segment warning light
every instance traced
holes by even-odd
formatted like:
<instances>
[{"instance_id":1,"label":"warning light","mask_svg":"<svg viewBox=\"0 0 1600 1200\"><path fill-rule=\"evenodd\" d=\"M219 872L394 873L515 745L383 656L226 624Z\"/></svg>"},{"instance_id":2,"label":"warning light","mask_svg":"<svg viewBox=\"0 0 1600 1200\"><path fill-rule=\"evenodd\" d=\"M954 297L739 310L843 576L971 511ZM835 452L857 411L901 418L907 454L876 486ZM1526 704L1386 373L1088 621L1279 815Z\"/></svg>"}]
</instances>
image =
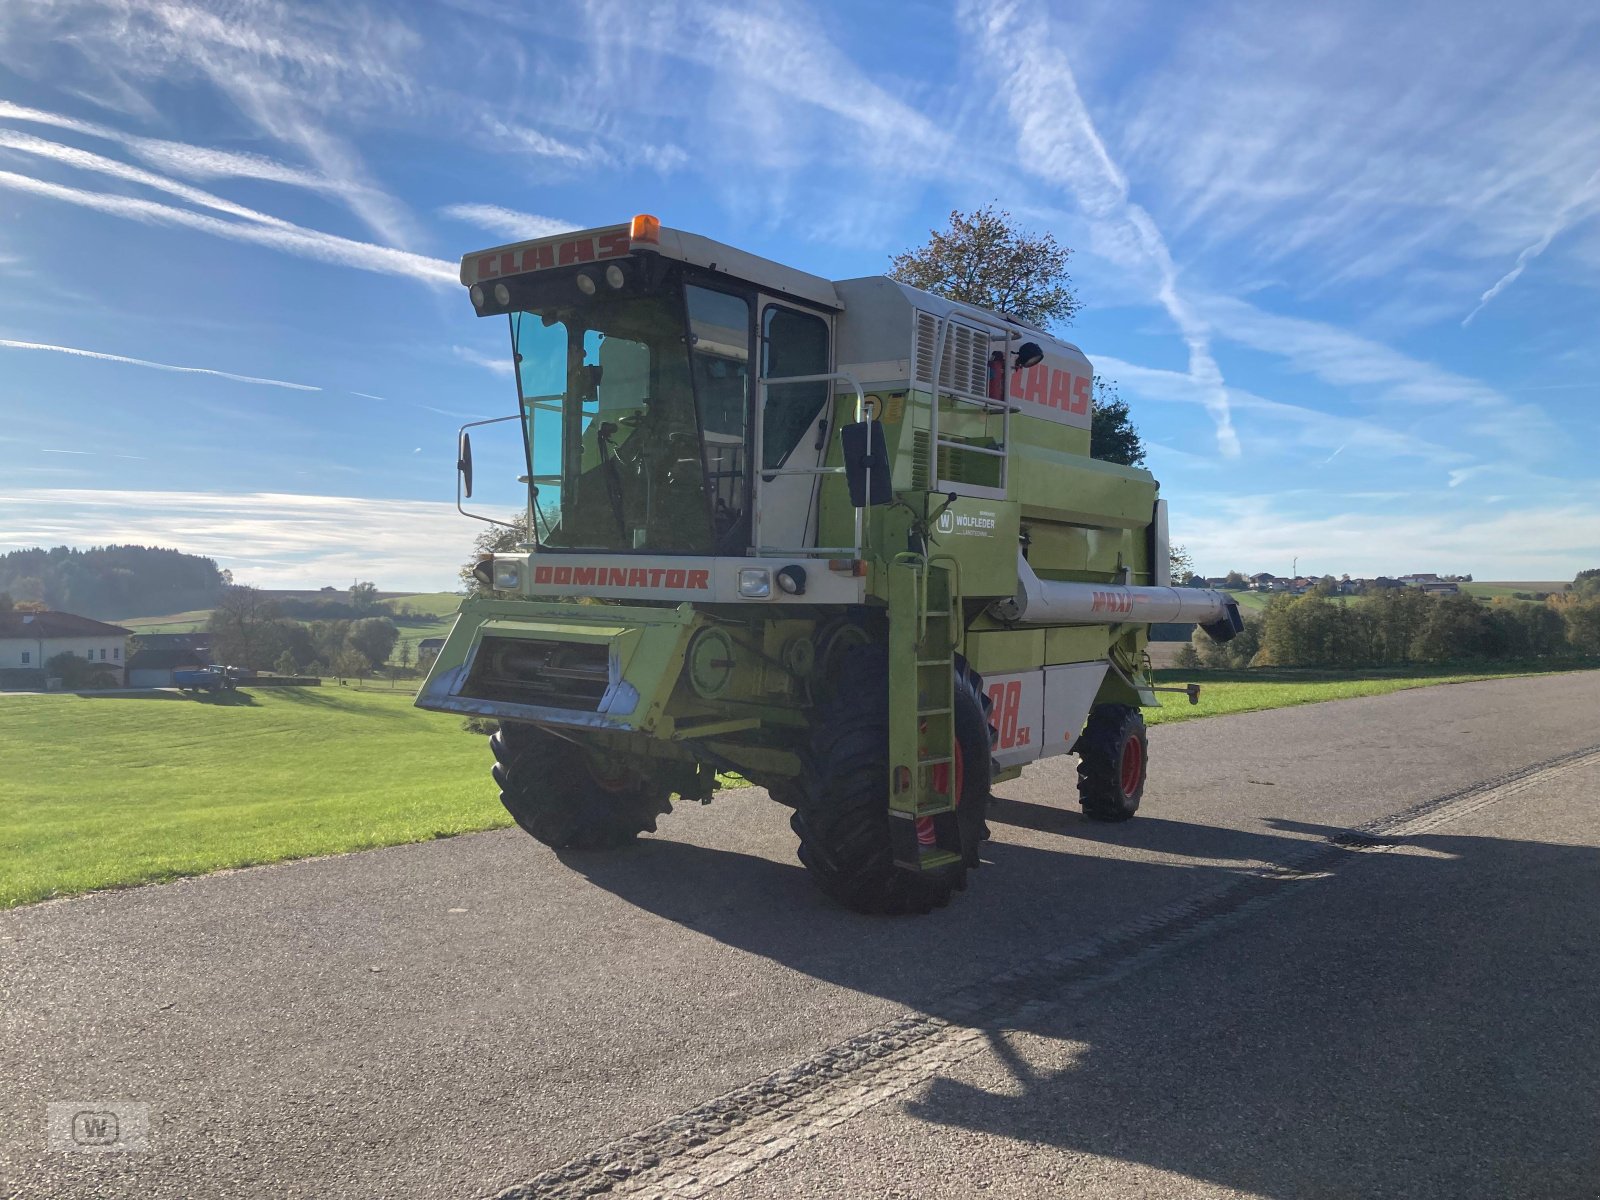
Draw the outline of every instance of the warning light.
<instances>
[{"instance_id":1,"label":"warning light","mask_svg":"<svg viewBox=\"0 0 1600 1200\"><path fill-rule=\"evenodd\" d=\"M630 242L636 244L642 243L652 245L659 245L661 224L657 217L646 214L640 214L633 217L630 229Z\"/></svg>"}]
</instances>

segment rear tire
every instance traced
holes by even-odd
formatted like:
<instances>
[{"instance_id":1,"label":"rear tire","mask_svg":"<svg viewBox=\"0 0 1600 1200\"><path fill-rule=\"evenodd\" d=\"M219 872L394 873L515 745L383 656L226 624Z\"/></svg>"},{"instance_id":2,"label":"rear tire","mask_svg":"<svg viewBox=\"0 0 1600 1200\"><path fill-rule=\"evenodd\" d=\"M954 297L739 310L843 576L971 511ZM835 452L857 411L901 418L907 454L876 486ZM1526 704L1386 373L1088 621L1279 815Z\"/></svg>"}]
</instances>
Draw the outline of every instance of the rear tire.
<instances>
[{"instance_id":1,"label":"rear tire","mask_svg":"<svg viewBox=\"0 0 1600 1200\"><path fill-rule=\"evenodd\" d=\"M812 771L790 822L800 839L799 858L821 890L839 903L858 912L890 914L923 913L947 903L952 892L964 886L967 864L976 862L978 843L988 835L985 817L991 779L990 736L977 677L958 662L955 692L955 728L961 763L960 797L957 809L965 862L921 874L894 865L888 797L888 747L887 654L880 646L862 649L842 666L830 699L820 710L811 747Z\"/></svg>"},{"instance_id":2,"label":"rear tire","mask_svg":"<svg viewBox=\"0 0 1600 1200\"><path fill-rule=\"evenodd\" d=\"M654 832L658 816L672 811L668 790L623 767L611 775L584 748L532 725L505 722L489 741L496 760L493 771L503 805L522 829L541 842L556 849L605 849L627 844L642 832Z\"/></svg>"},{"instance_id":3,"label":"rear tire","mask_svg":"<svg viewBox=\"0 0 1600 1200\"><path fill-rule=\"evenodd\" d=\"M1139 709L1124 705L1100 705L1092 711L1083 733L1074 749L1079 757L1078 782L1082 812L1091 819L1109 822L1126 821L1134 816L1139 806L1146 779L1148 748L1144 723Z\"/></svg>"}]
</instances>

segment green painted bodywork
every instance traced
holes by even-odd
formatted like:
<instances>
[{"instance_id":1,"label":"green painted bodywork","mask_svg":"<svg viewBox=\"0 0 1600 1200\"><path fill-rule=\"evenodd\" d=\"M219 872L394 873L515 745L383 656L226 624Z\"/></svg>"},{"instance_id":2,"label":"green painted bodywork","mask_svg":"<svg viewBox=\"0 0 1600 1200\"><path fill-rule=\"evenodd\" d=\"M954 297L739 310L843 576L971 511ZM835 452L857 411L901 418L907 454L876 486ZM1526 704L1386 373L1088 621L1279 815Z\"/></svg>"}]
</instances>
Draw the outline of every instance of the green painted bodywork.
<instances>
[{"instance_id":1,"label":"green painted bodywork","mask_svg":"<svg viewBox=\"0 0 1600 1200\"><path fill-rule=\"evenodd\" d=\"M1018 672L1055 664L1110 662L1096 703L1154 704L1144 654L1149 628L1139 623L1010 628L989 613L989 602L1016 594L1018 544L1041 579L1148 584L1155 582L1151 528L1158 487L1149 472L1089 459L1087 431L1015 413L1012 418L1004 498L964 495L954 500L929 487L929 393L862 380L884 425L891 461L894 502L865 509L863 548L864 603L852 606L585 601L555 602L505 598L468 599L418 697L419 705L471 715L534 722L613 755L655 760L686 795L703 792L707 764L774 787L802 783L814 718L833 666L863 640L888 647L890 723L887 786L898 861L913 869L948 862L959 847L953 815L953 749L953 656L959 655L982 676ZM594 711L476 697L472 680L486 637L510 643L604 648L605 696ZM855 514L842 476L822 477L816 544L837 547L853 543ZM998 445L999 420L944 405L939 433L980 448ZM997 459L958 450L939 469L980 488L998 484ZM830 428L855 420L855 392L843 389L833 399ZM934 844L905 835L919 817L933 817ZM591 674L598 670L599 650L575 653ZM826 466L841 464L840 439L831 437Z\"/></svg>"}]
</instances>

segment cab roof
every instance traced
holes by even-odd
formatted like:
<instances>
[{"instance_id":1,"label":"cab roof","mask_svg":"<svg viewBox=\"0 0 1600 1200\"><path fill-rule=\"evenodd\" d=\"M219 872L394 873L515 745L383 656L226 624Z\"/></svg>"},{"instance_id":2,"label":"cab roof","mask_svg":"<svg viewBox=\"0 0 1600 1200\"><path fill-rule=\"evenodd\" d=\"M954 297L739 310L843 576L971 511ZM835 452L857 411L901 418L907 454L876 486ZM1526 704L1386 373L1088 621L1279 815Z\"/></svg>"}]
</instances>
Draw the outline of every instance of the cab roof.
<instances>
[{"instance_id":1,"label":"cab roof","mask_svg":"<svg viewBox=\"0 0 1600 1200\"><path fill-rule=\"evenodd\" d=\"M651 253L730 276L774 294L790 296L835 312L844 308L831 281L692 233L657 225L654 243L632 236L634 226L626 224L589 229L514 243L470 253L461 258L461 284L468 286L549 269L605 260L632 254Z\"/></svg>"}]
</instances>

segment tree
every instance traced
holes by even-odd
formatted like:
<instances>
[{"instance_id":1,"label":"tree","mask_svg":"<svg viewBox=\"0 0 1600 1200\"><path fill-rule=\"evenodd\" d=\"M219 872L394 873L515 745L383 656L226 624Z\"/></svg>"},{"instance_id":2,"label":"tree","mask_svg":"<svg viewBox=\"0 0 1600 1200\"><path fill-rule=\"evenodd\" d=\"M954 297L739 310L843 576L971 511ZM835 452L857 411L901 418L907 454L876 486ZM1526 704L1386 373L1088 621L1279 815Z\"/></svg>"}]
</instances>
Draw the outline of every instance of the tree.
<instances>
[{"instance_id":1,"label":"tree","mask_svg":"<svg viewBox=\"0 0 1600 1200\"><path fill-rule=\"evenodd\" d=\"M358 613L368 613L376 610L379 605L378 590L375 584L369 581L354 582L349 589L349 600L352 608Z\"/></svg>"},{"instance_id":2,"label":"tree","mask_svg":"<svg viewBox=\"0 0 1600 1200\"><path fill-rule=\"evenodd\" d=\"M1174 661L1177 668L1188 670L1200 667L1202 659L1191 641L1181 646L1176 655Z\"/></svg>"},{"instance_id":3,"label":"tree","mask_svg":"<svg viewBox=\"0 0 1600 1200\"><path fill-rule=\"evenodd\" d=\"M1028 323L1043 326L1054 322L1069 323L1082 306L1071 290L1067 264L1071 251L1060 246L1050 234L1027 234L1004 209L996 213L993 204L969 213L952 210L946 230L930 230L927 244L893 257L890 277L952 300L1002 313Z\"/></svg>"},{"instance_id":4,"label":"tree","mask_svg":"<svg viewBox=\"0 0 1600 1200\"><path fill-rule=\"evenodd\" d=\"M332 663L332 669L335 676L341 679L349 677L364 679L371 669L371 665L366 657L353 649L346 648L337 654Z\"/></svg>"},{"instance_id":5,"label":"tree","mask_svg":"<svg viewBox=\"0 0 1600 1200\"><path fill-rule=\"evenodd\" d=\"M352 622L346 640L349 648L359 654L374 668L386 661L398 637L398 630L388 618L372 617Z\"/></svg>"},{"instance_id":6,"label":"tree","mask_svg":"<svg viewBox=\"0 0 1600 1200\"><path fill-rule=\"evenodd\" d=\"M351 621L341 619L312 621L309 631L313 655L321 661L331 666L341 650L345 648L347 635L351 626Z\"/></svg>"},{"instance_id":7,"label":"tree","mask_svg":"<svg viewBox=\"0 0 1600 1200\"><path fill-rule=\"evenodd\" d=\"M274 665L274 670L279 674L292 676L298 673L298 665L292 651L284 650L278 657Z\"/></svg>"},{"instance_id":8,"label":"tree","mask_svg":"<svg viewBox=\"0 0 1600 1200\"><path fill-rule=\"evenodd\" d=\"M409 671L413 661L413 643L408 640L400 643L399 654L399 663L402 668Z\"/></svg>"},{"instance_id":9,"label":"tree","mask_svg":"<svg viewBox=\"0 0 1600 1200\"><path fill-rule=\"evenodd\" d=\"M1105 381L1099 376L1094 376L1094 403L1091 432L1090 455L1095 459L1131 466L1144 465L1146 453L1138 431L1131 421L1128 403L1121 399L1115 381Z\"/></svg>"},{"instance_id":10,"label":"tree","mask_svg":"<svg viewBox=\"0 0 1600 1200\"><path fill-rule=\"evenodd\" d=\"M1454 660L1498 657L1503 651L1503 641L1488 608L1468 594L1434 597L1428 619L1412 645L1412 657L1424 662L1445 662Z\"/></svg>"},{"instance_id":11,"label":"tree","mask_svg":"<svg viewBox=\"0 0 1600 1200\"><path fill-rule=\"evenodd\" d=\"M276 606L257 589L247 585L233 585L225 588L207 623L212 643L212 654L215 661L259 669L265 667L279 653L282 636L274 627L278 617Z\"/></svg>"},{"instance_id":12,"label":"tree","mask_svg":"<svg viewBox=\"0 0 1600 1200\"><path fill-rule=\"evenodd\" d=\"M1240 572L1236 570L1230 570L1227 575L1224 582L1224 588L1236 590L1244 589L1248 586L1248 582L1245 576Z\"/></svg>"},{"instance_id":13,"label":"tree","mask_svg":"<svg viewBox=\"0 0 1600 1200\"><path fill-rule=\"evenodd\" d=\"M1582 598L1600 598L1600 567L1581 571L1577 573L1571 586L1571 590Z\"/></svg>"},{"instance_id":14,"label":"tree","mask_svg":"<svg viewBox=\"0 0 1600 1200\"><path fill-rule=\"evenodd\" d=\"M46 664L46 676L61 679L63 688L70 690L112 686L116 680L110 664L94 663L69 651L65 651L51 657Z\"/></svg>"},{"instance_id":15,"label":"tree","mask_svg":"<svg viewBox=\"0 0 1600 1200\"><path fill-rule=\"evenodd\" d=\"M1561 614L1566 625L1567 640L1573 652L1588 656L1600 656L1600 596L1595 599L1568 603L1562 606Z\"/></svg>"},{"instance_id":16,"label":"tree","mask_svg":"<svg viewBox=\"0 0 1600 1200\"><path fill-rule=\"evenodd\" d=\"M1183 545L1171 545L1169 549L1169 568L1170 578L1176 585L1180 585L1195 573L1193 560Z\"/></svg>"}]
</instances>

